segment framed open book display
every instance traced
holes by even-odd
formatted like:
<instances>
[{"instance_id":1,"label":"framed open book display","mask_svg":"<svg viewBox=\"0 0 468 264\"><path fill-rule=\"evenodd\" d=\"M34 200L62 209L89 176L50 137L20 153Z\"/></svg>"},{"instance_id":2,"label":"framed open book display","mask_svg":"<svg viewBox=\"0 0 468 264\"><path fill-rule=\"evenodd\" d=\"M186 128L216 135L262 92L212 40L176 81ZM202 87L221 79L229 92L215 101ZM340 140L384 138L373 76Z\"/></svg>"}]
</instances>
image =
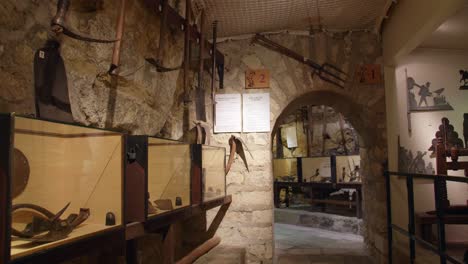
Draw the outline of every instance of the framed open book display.
<instances>
[{"instance_id":1,"label":"framed open book display","mask_svg":"<svg viewBox=\"0 0 468 264\"><path fill-rule=\"evenodd\" d=\"M202 184L203 202L216 199L221 198L226 196L226 179L225 172L226 156L226 152L225 148L202 145L202 160L201 158L202 166Z\"/></svg>"},{"instance_id":2,"label":"framed open book display","mask_svg":"<svg viewBox=\"0 0 468 264\"><path fill-rule=\"evenodd\" d=\"M123 138L121 133L17 116L10 114L0 114L1 141L0 156L2 160L0 164L1 184L1 203L2 209L1 220L2 248L5 252L3 262L14 263L26 260L34 262L36 256L53 253L55 249L65 255L67 251L62 249L81 242L80 248L95 247L90 241L94 238L101 239L111 234L115 243L115 236L121 238L124 245L123 206Z\"/></svg>"}]
</instances>

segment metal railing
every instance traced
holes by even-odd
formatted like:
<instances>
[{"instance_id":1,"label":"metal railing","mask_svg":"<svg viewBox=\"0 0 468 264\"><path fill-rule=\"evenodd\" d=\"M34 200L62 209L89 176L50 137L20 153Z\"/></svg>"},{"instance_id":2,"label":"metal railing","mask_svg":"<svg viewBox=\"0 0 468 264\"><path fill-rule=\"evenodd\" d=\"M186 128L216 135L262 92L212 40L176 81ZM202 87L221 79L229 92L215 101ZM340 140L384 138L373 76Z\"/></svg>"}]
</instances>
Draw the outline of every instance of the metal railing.
<instances>
[{"instance_id":1,"label":"metal railing","mask_svg":"<svg viewBox=\"0 0 468 264\"><path fill-rule=\"evenodd\" d=\"M431 251L439 256L441 264L444 264L448 262L458 264L463 264L447 254L446 249L444 210L445 207L440 192L440 186L443 182L448 181L463 183L468 184L468 178L452 176L405 173L385 171L387 199L388 249L388 263L393 264L393 232L394 230L409 238L410 263L415 263L416 255L416 241L423 247ZM432 180L434 184L435 206L436 210L437 238L437 246L434 245L427 241L415 236L415 221L414 198L414 192L413 185L414 179L423 179ZM390 178L392 176L406 177L408 209L408 231L401 227L392 223L391 191Z\"/></svg>"}]
</instances>

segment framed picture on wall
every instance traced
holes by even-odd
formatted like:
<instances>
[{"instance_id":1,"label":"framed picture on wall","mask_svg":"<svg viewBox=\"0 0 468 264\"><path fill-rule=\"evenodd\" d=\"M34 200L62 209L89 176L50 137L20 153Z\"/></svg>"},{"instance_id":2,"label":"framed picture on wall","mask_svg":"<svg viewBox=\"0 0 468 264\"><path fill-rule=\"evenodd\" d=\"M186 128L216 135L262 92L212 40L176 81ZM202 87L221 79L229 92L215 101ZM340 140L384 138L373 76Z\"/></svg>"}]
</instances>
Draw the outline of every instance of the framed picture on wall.
<instances>
[{"instance_id":1,"label":"framed picture on wall","mask_svg":"<svg viewBox=\"0 0 468 264\"><path fill-rule=\"evenodd\" d=\"M360 170L360 156L358 155L351 155L349 156L336 156L336 172L337 182L359 182L361 181Z\"/></svg>"}]
</instances>

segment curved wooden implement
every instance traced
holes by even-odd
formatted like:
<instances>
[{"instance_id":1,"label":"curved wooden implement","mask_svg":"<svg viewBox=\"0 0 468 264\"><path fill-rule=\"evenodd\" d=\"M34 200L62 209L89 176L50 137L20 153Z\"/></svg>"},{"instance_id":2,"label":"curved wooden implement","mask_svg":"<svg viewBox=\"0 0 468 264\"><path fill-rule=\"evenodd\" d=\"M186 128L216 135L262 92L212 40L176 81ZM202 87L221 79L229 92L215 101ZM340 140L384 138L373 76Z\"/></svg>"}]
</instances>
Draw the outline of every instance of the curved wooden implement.
<instances>
[{"instance_id":1,"label":"curved wooden implement","mask_svg":"<svg viewBox=\"0 0 468 264\"><path fill-rule=\"evenodd\" d=\"M25 189L27 185L29 178L30 172L30 168L28 160L24 153L18 149L14 147L13 154L14 166L14 170L12 182L12 197L15 198L19 196Z\"/></svg>"},{"instance_id":2,"label":"curved wooden implement","mask_svg":"<svg viewBox=\"0 0 468 264\"><path fill-rule=\"evenodd\" d=\"M226 170L225 174L227 175L234 161L235 155L236 153L240 156L243 161L248 172L250 170L249 169L244 149L244 146L249 153L252 158L254 158L253 157L247 146L243 141L242 139L234 136L231 136L229 140L230 149L230 153L227 165L226 166Z\"/></svg>"},{"instance_id":3,"label":"curved wooden implement","mask_svg":"<svg viewBox=\"0 0 468 264\"><path fill-rule=\"evenodd\" d=\"M65 207L55 214L40 206L32 204L18 204L12 206L12 215L16 211L23 210L32 217L32 222L27 224L24 230L20 231L14 228L12 228L11 234L22 240L38 243L46 243L64 239L78 226L89 218L90 210L86 208L81 208L79 214L70 214L65 220L59 219L69 207L70 203L68 203Z\"/></svg>"}]
</instances>

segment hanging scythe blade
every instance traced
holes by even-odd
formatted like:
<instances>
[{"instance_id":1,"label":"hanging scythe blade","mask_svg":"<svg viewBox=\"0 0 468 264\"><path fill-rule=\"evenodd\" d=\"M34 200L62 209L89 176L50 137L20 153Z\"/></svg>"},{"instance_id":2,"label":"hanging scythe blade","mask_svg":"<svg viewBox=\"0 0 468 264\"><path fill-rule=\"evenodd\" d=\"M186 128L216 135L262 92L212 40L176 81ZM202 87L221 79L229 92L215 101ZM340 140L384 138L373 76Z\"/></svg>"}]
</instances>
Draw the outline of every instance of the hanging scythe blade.
<instances>
[{"instance_id":1,"label":"hanging scythe blade","mask_svg":"<svg viewBox=\"0 0 468 264\"><path fill-rule=\"evenodd\" d=\"M175 67L166 67L161 64L159 59L147 58L145 58L146 61L152 65L156 67L157 72L167 72L181 69L182 67L182 65Z\"/></svg>"},{"instance_id":2,"label":"hanging scythe blade","mask_svg":"<svg viewBox=\"0 0 468 264\"><path fill-rule=\"evenodd\" d=\"M51 22L51 27L53 32L59 34L63 33L69 37L82 41L100 43L112 43L118 40L111 40L99 39L77 33L69 27L67 26L66 21L66 15L68 11L70 4L70 0L59 0L57 4L57 12Z\"/></svg>"},{"instance_id":3,"label":"hanging scythe blade","mask_svg":"<svg viewBox=\"0 0 468 264\"><path fill-rule=\"evenodd\" d=\"M229 142L230 148L230 153L227 165L226 164L226 169L225 174L227 175L229 172L231 167L234 160L235 155L236 151L236 141L233 139L236 137L232 136L231 137L228 142Z\"/></svg>"}]
</instances>

